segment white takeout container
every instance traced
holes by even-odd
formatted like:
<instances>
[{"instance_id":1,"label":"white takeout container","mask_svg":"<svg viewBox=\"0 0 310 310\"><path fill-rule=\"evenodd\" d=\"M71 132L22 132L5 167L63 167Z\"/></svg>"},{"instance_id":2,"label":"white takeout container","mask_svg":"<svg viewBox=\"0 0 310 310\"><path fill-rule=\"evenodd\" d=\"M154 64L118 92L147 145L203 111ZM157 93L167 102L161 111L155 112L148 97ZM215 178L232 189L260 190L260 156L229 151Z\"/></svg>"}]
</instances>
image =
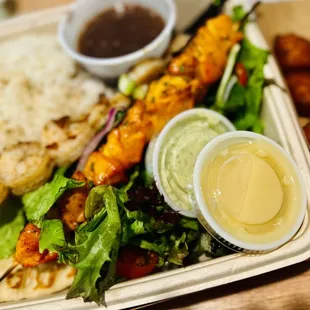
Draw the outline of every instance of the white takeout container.
<instances>
[{"instance_id":1,"label":"white takeout container","mask_svg":"<svg viewBox=\"0 0 310 310\"><path fill-rule=\"evenodd\" d=\"M310 205L308 197L306 217L297 235L288 243L279 249L265 255L249 256L238 253L212 260L205 261L188 267L160 273L118 284L105 293L106 308L111 309L121 309L133 307L196 292L259 275L303 261L310 257L310 232L309 211ZM290 96L275 86L268 86L264 92L262 116L266 125L265 135L273 139L288 151L293 157L300 170L306 185L307 196L310 197L310 157L308 147L298 123L297 116ZM58 24L64 14L70 11L70 7L65 6L39 12L9 20L0 24L0 41L26 33L56 33ZM14 309L37 310L54 310L58 309L79 310L98 309L97 303L84 303L81 298L70 300L65 300L66 292L61 292L56 294L50 295L32 300L24 300L16 302L0 304L0 310ZM274 58L270 55L266 71L267 78L274 78L276 83L282 87L286 87L281 74ZM266 42L256 23L251 23L247 29L248 36L255 44L267 48ZM187 0L188 5L192 2Z\"/></svg>"},{"instance_id":2,"label":"white takeout container","mask_svg":"<svg viewBox=\"0 0 310 310\"><path fill-rule=\"evenodd\" d=\"M77 51L79 37L84 28L90 20L101 12L120 3L120 0L80 0L75 3L67 14L61 20L59 25L58 34L59 40L66 53L76 61L85 67L91 73L99 77L106 79L113 79L117 78L123 73L129 70L132 66L146 58L159 57L165 52L168 47L176 21L176 8L173 0L162 0L158 1L148 0L122 0L121 3L126 4L139 4L156 12L165 20L165 26L161 33L153 41L143 48L130 54L119 57L111 58L95 58L83 55Z\"/></svg>"},{"instance_id":3,"label":"white takeout container","mask_svg":"<svg viewBox=\"0 0 310 310\"><path fill-rule=\"evenodd\" d=\"M153 170L154 176L158 190L163 195L165 200L172 209L176 211L185 216L195 218L196 216L196 211L193 205L193 210L186 210L182 209L178 206L176 202L172 201L168 193L162 184L162 180L160 176L159 161L160 160L159 155L161 151L164 141L169 134L173 128L181 122L196 115L204 116L211 121L215 120L219 122L225 128L227 132L236 130L233 124L224 116L214 111L204 108L197 108L188 110L181 113L176 116L169 121L164 128L160 133L156 141L153 153L153 160L152 158L153 166ZM189 188L193 186L193 184L188 184ZM194 166L193 168L193 174L194 172Z\"/></svg>"},{"instance_id":4,"label":"white takeout container","mask_svg":"<svg viewBox=\"0 0 310 310\"><path fill-rule=\"evenodd\" d=\"M208 143L200 153L195 164L193 180L198 218L201 223L208 231L208 232L220 242L233 250L248 253L262 253L271 251L280 247L293 238L300 228L305 216L307 208L307 198L305 186L303 179L298 167L289 153L273 140L262 135L247 131L236 131L223 134L215 138ZM300 199L299 211L296 220L284 236L277 241L259 244L252 243L241 241L222 227L215 219L212 215L206 202L202 192L201 173L205 164L212 161L215 157L220 155L223 150L232 145L247 142L253 142L255 141L263 141L268 144L275 152L284 165L291 168L292 175L299 185L299 191L295 193Z\"/></svg>"}]
</instances>

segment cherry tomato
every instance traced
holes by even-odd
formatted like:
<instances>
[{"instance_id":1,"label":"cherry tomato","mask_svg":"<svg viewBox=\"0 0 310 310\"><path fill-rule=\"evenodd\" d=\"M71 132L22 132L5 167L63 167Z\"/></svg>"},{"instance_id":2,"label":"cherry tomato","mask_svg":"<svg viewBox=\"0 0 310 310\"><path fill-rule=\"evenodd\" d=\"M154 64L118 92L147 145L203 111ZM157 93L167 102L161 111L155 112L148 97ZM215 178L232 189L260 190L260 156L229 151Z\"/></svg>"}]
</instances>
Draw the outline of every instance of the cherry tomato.
<instances>
[{"instance_id":1,"label":"cherry tomato","mask_svg":"<svg viewBox=\"0 0 310 310\"><path fill-rule=\"evenodd\" d=\"M239 62L236 64L235 71L235 72L237 76L239 82L244 88L247 84L248 80L248 76L247 71L243 64Z\"/></svg>"},{"instance_id":2,"label":"cherry tomato","mask_svg":"<svg viewBox=\"0 0 310 310\"><path fill-rule=\"evenodd\" d=\"M155 268L158 262L158 256L156 253L144 250L139 248L133 247L126 247L121 250L118 258L116 267L116 271L119 276L130 279L139 278L147 275L151 273Z\"/></svg>"}]
</instances>

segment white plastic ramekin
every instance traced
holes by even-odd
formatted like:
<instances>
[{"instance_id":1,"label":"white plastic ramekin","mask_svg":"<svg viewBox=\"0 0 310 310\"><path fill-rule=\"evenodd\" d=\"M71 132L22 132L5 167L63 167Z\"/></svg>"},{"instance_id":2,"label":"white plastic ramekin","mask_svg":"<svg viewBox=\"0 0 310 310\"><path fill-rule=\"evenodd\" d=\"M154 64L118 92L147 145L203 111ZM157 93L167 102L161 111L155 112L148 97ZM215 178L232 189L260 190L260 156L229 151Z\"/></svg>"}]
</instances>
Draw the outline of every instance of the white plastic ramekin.
<instances>
[{"instance_id":1,"label":"white plastic ramekin","mask_svg":"<svg viewBox=\"0 0 310 310\"><path fill-rule=\"evenodd\" d=\"M60 43L65 51L76 61L82 65L91 73L104 79L114 79L118 77L123 73L127 71L136 63L144 59L154 57L160 57L168 47L176 21L176 7L173 0L162 0L158 1L150 0L80 0L75 3L68 14L60 22L58 30L58 36ZM163 30L156 39L142 49L124 56L112 58L96 58L85 56L77 51L77 45L79 37L86 24L94 17L105 9L118 3L129 4L137 4L148 8L158 13L164 20L166 24Z\"/></svg>"},{"instance_id":2,"label":"white plastic ramekin","mask_svg":"<svg viewBox=\"0 0 310 310\"><path fill-rule=\"evenodd\" d=\"M162 180L160 175L159 166L159 155L161 151L164 141L167 136L172 128L179 123L195 115L203 115L207 118L212 119L217 121L228 131L234 131L236 130L234 126L227 118L220 114L214 111L208 109L202 108L195 108L190 110L180 113L168 122L156 140L153 152L152 157L152 168L157 188L171 208L176 211L185 216L195 218L196 216L195 208L193 206L193 211L181 209L179 205L175 202L171 200L168 193L162 184ZM190 187L194 184L189 184Z\"/></svg>"},{"instance_id":3,"label":"white plastic ramekin","mask_svg":"<svg viewBox=\"0 0 310 310\"><path fill-rule=\"evenodd\" d=\"M199 155L195 165L193 182L196 201L197 205L198 219L208 232L219 241L230 248L234 250L242 252L255 253L269 252L280 247L292 239L299 229L305 217L307 205L307 197L304 182L300 171L290 154L274 141L262 135L251 132L243 131L236 131L223 134L215 138L206 145ZM252 141L257 141L261 140L269 144L269 146L275 149L282 158L287 166L291 167L295 178L300 186L299 187L300 203L298 215L290 230L280 239L274 242L259 244L250 243L239 240L220 225L216 221L209 210L206 202L203 196L201 180L201 173L205 164L213 159L215 154L220 154L224 148L241 142Z\"/></svg>"}]
</instances>

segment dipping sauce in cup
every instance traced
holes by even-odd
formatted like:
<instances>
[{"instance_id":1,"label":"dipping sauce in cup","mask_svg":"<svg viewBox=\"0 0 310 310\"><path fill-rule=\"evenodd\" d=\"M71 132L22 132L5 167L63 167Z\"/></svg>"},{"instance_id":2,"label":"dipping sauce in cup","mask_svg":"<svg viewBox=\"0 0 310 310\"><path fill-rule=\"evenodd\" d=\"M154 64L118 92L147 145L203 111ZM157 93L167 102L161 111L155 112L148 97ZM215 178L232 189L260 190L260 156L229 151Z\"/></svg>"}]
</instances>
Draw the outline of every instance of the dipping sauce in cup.
<instances>
[{"instance_id":1,"label":"dipping sauce in cup","mask_svg":"<svg viewBox=\"0 0 310 310\"><path fill-rule=\"evenodd\" d=\"M205 146L199 155L194 170L194 188L199 220L206 229L218 240L234 250L246 252L266 252L276 249L290 240L298 231L304 218L306 210L306 194L304 182L297 166L291 157L285 150L272 140L264 136L249 132L238 131L218 136Z\"/></svg>"},{"instance_id":2,"label":"dipping sauce in cup","mask_svg":"<svg viewBox=\"0 0 310 310\"><path fill-rule=\"evenodd\" d=\"M165 23L163 19L158 13L154 11L139 5L127 5L120 3L113 7L106 9L89 21L80 35L78 45L78 49L81 54L91 57L100 58L112 58L126 55L141 49L154 40L161 32L165 28Z\"/></svg>"},{"instance_id":3,"label":"dipping sauce in cup","mask_svg":"<svg viewBox=\"0 0 310 310\"><path fill-rule=\"evenodd\" d=\"M231 122L226 118L218 113L207 109L197 108L182 113L173 118L165 127L157 138L153 153L153 168L156 185L170 207L184 215L190 217L196 217L196 213L193 204L194 197L193 184L193 176L195 163L199 154L206 144L219 135L235 129Z\"/></svg>"},{"instance_id":4,"label":"dipping sauce in cup","mask_svg":"<svg viewBox=\"0 0 310 310\"><path fill-rule=\"evenodd\" d=\"M79 0L72 5L69 13L59 22L58 35L60 43L66 53L85 68L91 73L108 81L112 81L118 78L122 74L126 72L137 63L146 59L162 56L169 46L176 20L176 6L174 0L162 0L158 1L150 0Z\"/></svg>"}]
</instances>

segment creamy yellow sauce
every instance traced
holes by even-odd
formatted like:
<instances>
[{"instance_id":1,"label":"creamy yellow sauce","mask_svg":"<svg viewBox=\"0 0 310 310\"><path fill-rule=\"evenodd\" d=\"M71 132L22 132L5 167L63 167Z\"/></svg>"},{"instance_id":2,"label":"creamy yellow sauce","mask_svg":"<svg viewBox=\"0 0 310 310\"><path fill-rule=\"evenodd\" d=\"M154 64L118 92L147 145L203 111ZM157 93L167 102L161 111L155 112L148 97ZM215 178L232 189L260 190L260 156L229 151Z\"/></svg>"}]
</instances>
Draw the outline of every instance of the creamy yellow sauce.
<instances>
[{"instance_id":1,"label":"creamy yellow sauce","mask_svg":"<svg viewBox=\"0 0 310 310\"><path fill-rule=\"evenodd\" d=\"M253 140L226 146L205 163L201 173L201 188L203 196L210 213L218 224L234 237L244 242L259 244L277 241L286 235L292 228L296 222L300 213L302 201L300 186L296 173L280 151L268 143L262 140Z\"/></svg>"}]
</instances>

